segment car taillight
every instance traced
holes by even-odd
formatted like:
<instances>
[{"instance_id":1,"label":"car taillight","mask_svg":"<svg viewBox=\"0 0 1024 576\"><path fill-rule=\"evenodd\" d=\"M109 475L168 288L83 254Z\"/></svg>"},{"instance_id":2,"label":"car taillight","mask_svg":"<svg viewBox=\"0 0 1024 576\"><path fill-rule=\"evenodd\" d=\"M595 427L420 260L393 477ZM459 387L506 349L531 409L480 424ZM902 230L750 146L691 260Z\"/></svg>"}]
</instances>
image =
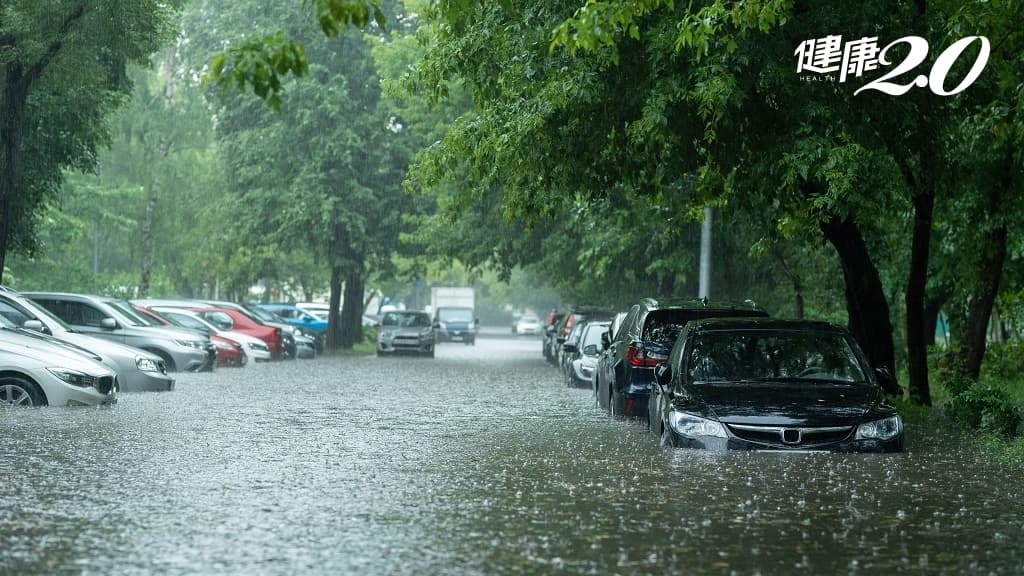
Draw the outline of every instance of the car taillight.
<instances>
[{"instance_id":1,"label":"car taillight","mask_svg":"<svg viewBox=\"0 0 1024 576\"><path fill-rule=\"evenodd\" d=\"M666 359L667 355L658 354L646 351L640 346L635 344L628 347L626 354L627 361L631 366L638 367L654 367Z\"/></svg>"},{"instance_id":2,"label":"car taillight","mask_svg":"<svg viewBox=\"0 0 1024 576\"><path fill-rule=\"evenodd\" d=\"M563 329L562 334L563 337L567 337L573 326L574 321L575 317L575 313L569 316L569 317Z\"/></svg>"}]
</instances>

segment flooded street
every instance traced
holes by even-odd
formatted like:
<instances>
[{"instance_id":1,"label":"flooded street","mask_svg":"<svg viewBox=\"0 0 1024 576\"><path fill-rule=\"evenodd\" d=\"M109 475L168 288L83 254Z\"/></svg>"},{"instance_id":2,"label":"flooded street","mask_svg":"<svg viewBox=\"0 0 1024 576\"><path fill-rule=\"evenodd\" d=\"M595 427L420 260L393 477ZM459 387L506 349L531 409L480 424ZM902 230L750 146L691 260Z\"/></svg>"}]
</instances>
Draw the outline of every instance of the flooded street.
<instances>
[{"instance_id":1,"label":"flooded street","mask_svg":"<svg viewBox=\"0 0 1024 576\"><path fill-rule=\"evenodd\" d=\"M642 426L609 419L595 406L589 391L568 389L541 355L539 339L481 338L475 347L442 344L435 359L357 357L270 364L206 374L179 374L175 392L125 395L112 409L0 410L4 440L0 458L0 574L442 574L791 574L1019 574L1024 568L1024 479L979 460L964 444L931 428L907 427L907 452L898 455L722 454L662 449Z\"/></svg>"}]
</instances>

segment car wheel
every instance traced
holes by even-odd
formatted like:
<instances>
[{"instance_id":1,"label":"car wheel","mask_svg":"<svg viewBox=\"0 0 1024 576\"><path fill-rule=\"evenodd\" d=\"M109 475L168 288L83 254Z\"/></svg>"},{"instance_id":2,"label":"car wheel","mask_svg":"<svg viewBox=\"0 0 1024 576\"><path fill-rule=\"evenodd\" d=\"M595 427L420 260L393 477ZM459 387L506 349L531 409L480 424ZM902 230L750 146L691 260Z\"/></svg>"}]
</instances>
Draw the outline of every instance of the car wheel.
<instances>
[{"instance_id":1,"label":"car wheel","mask_svg":"<svg viewBox=\"0 0 1024 576\"><path fill-rule=\"evenodd\" d=\"M7 376L0 379L0 406L22 406L26 407L39 406L47 405L46 397L35 383L23 378L15 376Z\"/></svg>"},{"instance_id":2,"label":"car wheel","mask_svg":"<svg viewBox=\"0 0 1024 576\"><path fill-rule=\"evenodd\" d=\"M428 358L434 358L435 356L435 351L434 347L431 347L428 351L424 353Z\"/></svg>"}]
</instances>

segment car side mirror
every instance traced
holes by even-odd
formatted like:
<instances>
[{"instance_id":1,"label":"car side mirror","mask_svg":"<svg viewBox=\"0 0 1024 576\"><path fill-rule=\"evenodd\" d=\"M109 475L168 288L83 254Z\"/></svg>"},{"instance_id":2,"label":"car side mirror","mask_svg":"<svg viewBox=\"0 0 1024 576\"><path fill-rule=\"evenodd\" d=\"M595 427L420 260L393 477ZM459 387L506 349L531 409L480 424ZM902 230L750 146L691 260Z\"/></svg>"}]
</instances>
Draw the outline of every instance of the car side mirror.
<instances>
[{"instance_id":1,"label":"car side mirror","mask_svg":"<svg viewBox=\"0 0 1024 576\"><path fill-rule=\"evenodd\" d=\"M656 366L654 373L655 380L658 385L662 387L665 387L670 385L672 378L672 370L668 363L662 362Z\"/></svg>"},{"instance_id":2,"label":"car side mirror","mask_svg":"<svg viewBox=\"0 0 1024 576\"><path fill-rule=\"evenodd\" d=\"M100 325L101 328L109 330L114 330L119 326L114 318L106 317L101 320Z\"/></svg>"},{"instance_id":3,"label":"car side mirror","mask_svg":"<svg viewBox=\"0 0 1024 576\"><path fill-rule=\"evenodd\" d=\"M577 353L578 349L577 345L570 343L562 343L562 349L564 353L572 354Z\"/></svg>"},{"instance_id":4,"label":"car side mirror","mask_svg":"<svg viewBox=\"0 0 1024 576\"><path fill-rule=\"evenodd\" d=\"M887 367L882 366L875 368L875 372L878 383L883 389L888 389L892 382L892 377L891 373Z\"/></svg>"},{"instance_id":5,"label":"car side mirror","mask_svg":"<svg viewBox=\"0 0 1024 576\"><path fill-rule=\"evenodd\" d=\"M480 322L479 318L474 318L474 322L475 326L479 326Z\"/></svg>"},{"instance_id":6,"label":"car side mirror","mask_svg":"<svg viewBox=\"0 0 1024 576\"><path fill-rule=\"evenodd\" d=\"M607 350L611 345L610 336L608 332L603 332L601 335L601 344L603 350Z\"/></svg>"},{"instance_id":7,"label":"car side mirror","mask_svg":"<svg viewBox=\"0 0 1024 576\"><path fill-rule=\"evenodd\" d=\"M593 344L589 344L583 348L583 354L589 356L598 356L598 349L597 345Z\"/></svg>"},{"instance_id":8,"label":"car side mirror","mask_svg":"<svg viewBox=\"0 0 1024 576\"><path fill-rule=\"evenodd\" d=\"M25 321L21 326L26 329L45 333L46 331L41 321L34 319Z\"/></svg>"}]
</instances>

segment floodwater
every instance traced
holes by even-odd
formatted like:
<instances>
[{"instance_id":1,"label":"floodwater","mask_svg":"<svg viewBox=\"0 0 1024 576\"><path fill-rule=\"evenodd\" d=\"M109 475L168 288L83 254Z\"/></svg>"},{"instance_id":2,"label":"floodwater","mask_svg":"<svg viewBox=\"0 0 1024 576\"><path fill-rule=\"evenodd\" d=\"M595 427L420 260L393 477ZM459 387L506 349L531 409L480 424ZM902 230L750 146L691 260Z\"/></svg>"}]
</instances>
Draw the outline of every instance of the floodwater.
<instances>
[{"instance_id":1,"label":"floodwater","mask_svg":"<svg viewBox=\"0 0 1024 576\"><path fill-rule=\"evenodd\" d=\"M124 395L113 408L0 410L0 574L894 574L1021 574L1024 570L1024 477L980 460L967 443L934 427L907 427L907 452L898 455L722 454L662 449L642 426L606 418L586 390L568 389L541 357L539 339L481 338L476 345L442 344L436 358L326 358L179 376L174 392Z\"/></svg>"}]
</instances>

